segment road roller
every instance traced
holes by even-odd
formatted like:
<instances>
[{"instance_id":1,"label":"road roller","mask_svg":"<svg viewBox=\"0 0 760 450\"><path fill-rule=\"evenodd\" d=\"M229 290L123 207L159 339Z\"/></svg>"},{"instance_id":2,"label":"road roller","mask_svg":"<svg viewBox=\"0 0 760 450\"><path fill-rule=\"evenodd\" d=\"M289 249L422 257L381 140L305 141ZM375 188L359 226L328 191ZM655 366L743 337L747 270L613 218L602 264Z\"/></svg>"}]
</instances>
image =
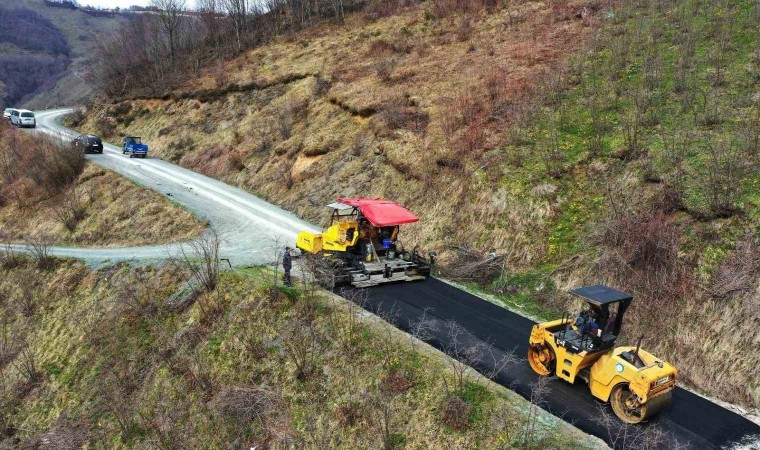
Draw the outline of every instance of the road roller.
<instances>
[{"instance_id":1,"label":"road roller","mask_svg":"<svg viewBox=\"0 0 760 450\"><path fill-rule=\"evenodd\" d=\"M569 293L584 300L587 306L577 316L565 315L560 319L534 325L530 336L528 361L532 369L541 376L554 375L572 384L579 378L587 383L593 396L610 404L617 417L625 423L637 424L657 414L670 404L676 381L677 370L670 364L642 349L640 337L636 346L614 346L621 331L625 313L634 298L630 295L607 286L595 285L573 289Z\"/></svg>"}]
</instances>

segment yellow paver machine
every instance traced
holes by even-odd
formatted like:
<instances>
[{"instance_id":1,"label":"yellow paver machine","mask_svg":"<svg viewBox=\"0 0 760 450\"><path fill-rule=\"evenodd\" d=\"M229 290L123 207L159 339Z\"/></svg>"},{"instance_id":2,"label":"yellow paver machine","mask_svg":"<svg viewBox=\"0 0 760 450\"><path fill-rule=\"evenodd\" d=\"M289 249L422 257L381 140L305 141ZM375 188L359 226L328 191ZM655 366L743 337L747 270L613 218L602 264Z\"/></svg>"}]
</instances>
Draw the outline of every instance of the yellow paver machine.
<instances>
[{"instance_id":1,"label":"yellow paver machine","mask_svg":"<svg viewBox=\"0 0 760 450\"><path fill-rule=\"evenodd\" d=\"M574 289L570 293L586 301L588 306L577 318L569 317L534 325L531 333L528 360L533 370L540 375L547 376L553 374L571 383L580 378L589 384L592 395L605 402L609 401L615 414L626 423L636 424L656 414L670 404L676 381L676 368L640 348L641 339L636 346L613 347L621 330L625 313L633 299L630 295L609 287L597 285Z\"/></svg>"},{"instance_id":2,"label":"yellow paver machine","mask_svg":"<svg viewBox=\"0 0 760 450\"><path fill-rule=\"evenodd\" d=\"M399 238L400 225L418 222L419 218L397 203L379 198L341 198L327 207L331 209L330 226L323 233L315 234L306 231L300 232L295 245L305 254L320 258L330 267L333 273L335 285L351 284L356 287L367 287L390 282L423 280L430 275L436 254L432 252L425 256L419 254L416 247L410 251L405 248Z\"/></svg>"}]
</instances>

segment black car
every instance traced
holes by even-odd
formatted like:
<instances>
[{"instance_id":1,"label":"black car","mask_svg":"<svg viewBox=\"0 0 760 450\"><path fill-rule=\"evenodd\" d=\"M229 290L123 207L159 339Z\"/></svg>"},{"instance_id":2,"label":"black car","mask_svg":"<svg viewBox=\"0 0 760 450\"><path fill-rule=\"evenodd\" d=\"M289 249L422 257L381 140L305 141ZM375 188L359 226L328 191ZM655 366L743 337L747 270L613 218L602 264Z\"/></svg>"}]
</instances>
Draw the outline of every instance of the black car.
<instances>
[{"instance_id":1,"label":"black car","mask_svg":"<svg viewBox=\"0 0 760 450\"><path fill-rule=\"evenodd\" d=\"M97 136L93 135L79 135L72 143L75 147L84 151L84 152L88 152L103 153L103 144L101 138Z\"/></svg>"}]
</instances>

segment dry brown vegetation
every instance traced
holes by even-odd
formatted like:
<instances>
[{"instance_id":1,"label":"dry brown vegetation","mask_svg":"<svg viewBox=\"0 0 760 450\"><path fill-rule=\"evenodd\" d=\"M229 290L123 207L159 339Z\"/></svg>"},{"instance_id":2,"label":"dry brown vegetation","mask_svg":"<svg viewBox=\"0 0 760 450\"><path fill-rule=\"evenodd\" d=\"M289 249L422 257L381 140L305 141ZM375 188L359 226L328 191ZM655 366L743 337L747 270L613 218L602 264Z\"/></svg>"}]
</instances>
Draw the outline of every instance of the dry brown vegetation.
<instances>
[{"instance_id":1,"label":"dry brown vegetation","mask_svg":"<svg viewBox=\"0 0 760 450\"><path fill-rule=\"evenodd\" d=\"M49 244L56 243L102 246L151 244L191 239L201 233L205 225L190 213L172 204L157 193L144 189L112 172L87 163L82 156L63 143L50 141L46 138L28 135L0 124L0 202L0 241L45 241Z\"/></svg>"},{"instance_id":2,"label":"dry brown vegetation","mask_svg":"<svg viewBox=\"0 0 760 450\"><path fill-rule=\"evenodd\" d=\"M319 224L325 219L323 206L339 196L372 195L399 200L422 217L421 223L405 228L405 240L442 251L441 265L454 267L448 273L496 293L501 302L544 319L560 315L570 302L561 292L582 284L610 283L637 296L623 342L644 333L647 348L676 364L690 386L748 406L758 406L758 346L752 325L757 317L758 291L756 265L736 262L756 260L759 189L757 67L757 2L643 0L616 2L558 0L549 2L378 2L342 21L279 36L268 44L206 67L171 93L97 105L88 112L82 127L112 136L127 130L149 137L159 155L254 192ZM741 370L723 371L726 354L742 366ZM496 248L496 261L487 255Z\"/></svg>"},{"instance_id":3,"label":"dry brown vegetation","mask_svg":"<svg viewBox=\"0 0 760 450\"><path fill-rule=\"evenodd\" d=\"M133 268L123 264L94 272L78 262L61 260L47 272L39 271L32 260L22 257L15 268L0 267L0 444L5 448L274 448L440 448L507 445L518 448L599 448L602 442L531 406L516 394L488 381L419 342L411 346L409 337L380 319L359 314L359 307L299 280L304 289L278 287L269 283L280 275L265 268L221 272L214 287L185 289L197 274L175 265Z\"/></svg>"},{"instance_id":4,"label":"dry brown vegetation","mask_svg":"<svg viewBox=\"0 0 760 450\"><path fill-rule=\"evenodd\" d=\"M474 230L454 225L458 220L492 227L502 220L492 207L497 192L481 192L480 181L501 177L499 146L507 125L527 119L525 107L529 95L546 75L561 65L565 56L579 49L597 21L598 1L561 1L547 5L536 2L519 2L498 8L487 8L471 2L436 2L397 8L375 17L371 11L347 16L344 24L329 24L291 35L205 70L169 96L100 106L89 112L82 127L112 137L127 129L146 136L159 156L254 191L318 223L324 218L323 204L340 195L379 195L399 200L423 216L422 225L410 228L407 239L438 243L442 230L449 230L449 240L468 240ZM494 246L501 247L514 238L514 228L492 229ZM547 207L536 204L532 213L544 217ZM216 71L223 70L226 84L218 87ZM462 36L461 21L469 23L466 36ZM174 119L180 114L187 119L180 124ZM450 184L451 176L462 182Z\"/></svg>"}]
</instances>

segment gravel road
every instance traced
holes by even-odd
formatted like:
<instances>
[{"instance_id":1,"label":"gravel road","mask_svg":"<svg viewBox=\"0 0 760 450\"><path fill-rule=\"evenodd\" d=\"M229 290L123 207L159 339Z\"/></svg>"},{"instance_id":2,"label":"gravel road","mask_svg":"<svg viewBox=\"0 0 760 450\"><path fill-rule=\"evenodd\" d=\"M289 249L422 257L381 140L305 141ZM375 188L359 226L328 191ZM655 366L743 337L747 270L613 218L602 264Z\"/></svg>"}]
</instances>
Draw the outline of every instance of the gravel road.
<instances>
[{"instance_id":1,"label":"gravel road","mask_svg":"<svg viewBox=\"0 0 760 450\"><path fill-rule=\"evenodd\" d=\"M156 191L190 211L207 223L222 239L220 254L235 266L266 263L272 260L273 251L276 241L281 246L294 244L297 233L302 230L319 231L316 227L300 219L293 214L269 203L245 191L157 158L130 159L128 155L122 155L121 148L105 143L104 154L86 155L89 161L116 172L145 187ZM178 252L181 244L115 248L51 247L51 254L82 259L92 264L133 260L159 260ZM43 132L68 141L80 134L61 125L61 119L71 109L61 109L37 112L37 132ZM20 251L25 246L13 246Z\"/></svg>"}]
</instances>

